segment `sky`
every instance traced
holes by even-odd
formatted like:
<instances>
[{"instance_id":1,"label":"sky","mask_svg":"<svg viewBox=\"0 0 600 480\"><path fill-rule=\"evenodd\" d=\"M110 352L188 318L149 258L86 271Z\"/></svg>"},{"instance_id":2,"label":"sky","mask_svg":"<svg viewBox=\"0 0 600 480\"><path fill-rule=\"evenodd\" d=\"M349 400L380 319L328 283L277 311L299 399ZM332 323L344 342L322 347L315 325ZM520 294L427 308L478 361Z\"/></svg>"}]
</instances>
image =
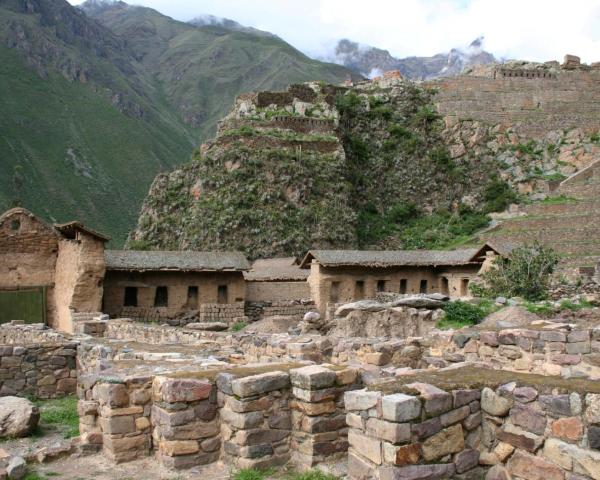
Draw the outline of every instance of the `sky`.
<instances>
[{"instance_id":1,"label":"sky","mask_svg":"<svg viewBox=\"0 0 600 480\"><path fill-rule=\"evenodd\" d=\"M585 63L600 61L600 0L343 0L130 0L126 3L148 6L176 19L185 21L204 14L230 18L242 24L274 33L309 55L323 56L332 49L338 39L347 38L363 44L386 49L396 57L431 55L466 45L479 36L485 36L484 48L500 58L523 59L537 61L560 60L568 53L580 56ZM84 0L68 0L73 4L79 4Z\"/></svg>"}]
</instances>

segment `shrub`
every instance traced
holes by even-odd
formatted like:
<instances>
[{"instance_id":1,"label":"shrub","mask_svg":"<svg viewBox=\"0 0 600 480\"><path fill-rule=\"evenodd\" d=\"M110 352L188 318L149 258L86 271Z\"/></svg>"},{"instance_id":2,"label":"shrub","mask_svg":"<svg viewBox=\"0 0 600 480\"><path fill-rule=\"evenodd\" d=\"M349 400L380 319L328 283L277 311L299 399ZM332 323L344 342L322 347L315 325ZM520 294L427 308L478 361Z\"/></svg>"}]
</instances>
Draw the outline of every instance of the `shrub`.
<instances>
[{"instance_id":1,"label":"shrub","mask_svg":"<svg viewBox=\"0 0 600 480\"><path fill-rule=\"evenodd\" d=\"M486 213L503 211L512 203L514 203L519 199L516 193L509 184L495 177L491 179L484 192L483 198L485 202L484 211Z\"/></svg>"},{"instance_id":2,"label":"shrub","mask_svg":"<svg viewBox=\"0 0 600 480\"><path fill-rule=\"evenodd\" d=\"M301 473L295 472L290 472L287 476L286 474L285 480L338 480L338 477L331 474L325 473L319 470L313 469Z\"/></svg>"},{"instance_id":3,"label":"shrub","mask_svg":"<svg viewBox=\"0 0 600 480\"><path fill-rule=\"evenodd\" d=\"M240 321L242 322L238 322L231 326L231 330L235 332L238 332L242 330L247 326L248 326L248 323L244 321Z\"/></svg>"},{"instance_id":4,"label":"shrub","mask_svg":"<svg viewBox=\"0 0 600 480\"><path fill-rule=\"evenodd\" d=\"M443 308L446 316L436 325L440 328L460 328L474 325L480 322L488 313L487 308L479 305L475 305L467 302L459 301L447 303Z\"/></svg>"},{"instance_id":5,"label":"shrub","mask_svg":"<svg viewBox=\"0 0 600 480\"><path fill-rule=\"evenodd\" d=\"M553 273L559 259L558 255L551 249L536 242L530 245L524 245L513 250L506 258L498 257L494 263L494 267L482 275L486 285L485 290L489 297L502 296L510 297L518 296L530 301L542 300L546 298L551 274Z\"/></svg>"},{"instance_id":6,"label":"shrub","mask_svg":"<svg viewBox=\"0 0 600 480\"><path fill-rule=\"evenodd\" d=\"M232 480L263 480L274 473L274 469L258 470L259 469L245 468L247 469L242 469L235 473Z\"/></svg>"},{"instance_id":7,"label":"shrub","mask_svg":"<svg viewBox=\"0 0 600 480\"><path fill-rule=\"evenodd\" d=\"M524 302L524 307L531 313L537 314L546 315L552 314L554 310L551 304L547 302L538 303Z\"/></svg>"}]
</instances>

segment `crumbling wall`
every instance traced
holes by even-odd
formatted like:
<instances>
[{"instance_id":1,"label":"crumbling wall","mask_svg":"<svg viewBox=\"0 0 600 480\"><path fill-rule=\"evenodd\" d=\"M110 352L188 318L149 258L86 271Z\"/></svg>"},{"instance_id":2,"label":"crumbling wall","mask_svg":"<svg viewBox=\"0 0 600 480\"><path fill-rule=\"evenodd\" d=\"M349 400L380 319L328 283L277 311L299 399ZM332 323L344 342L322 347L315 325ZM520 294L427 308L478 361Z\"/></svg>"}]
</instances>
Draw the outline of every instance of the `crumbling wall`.
<instances>
[{"instance_id":1,"label":"crumbling wall","mask_svg":"<svg viewBox=\"0 0 600 480\"><path fill-rule=\"evenodd\" d=\"M245 315L252 321L257 321L264 317L277 316L291 316L298 317L299 321L307 312L316 310L314 302L307 300L298 300L276 301L262 300L264 301L247 301L245 304ZM299 298L310 298L308 297L297 297Z\"/></svg>"},{"instance_id":2,"label":"crumbling wall","mask_svg":"<svg viewBox=\"0 0 600 480\"><path fill-rule=\"evenodd\" d=\"M307 281L278 281L272 282L246 281L246 302L278 302L305 299L310 299L310 290Z\"/></svg>"}]
</instances>

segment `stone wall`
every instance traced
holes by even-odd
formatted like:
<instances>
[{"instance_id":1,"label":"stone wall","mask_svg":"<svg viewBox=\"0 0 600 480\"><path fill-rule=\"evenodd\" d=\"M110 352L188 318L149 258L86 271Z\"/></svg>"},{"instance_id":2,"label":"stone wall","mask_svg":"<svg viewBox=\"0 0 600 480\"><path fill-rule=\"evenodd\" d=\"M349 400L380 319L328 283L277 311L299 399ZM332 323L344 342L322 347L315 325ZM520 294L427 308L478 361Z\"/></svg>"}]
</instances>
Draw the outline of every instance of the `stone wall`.
<instances>
[{"instance_id":1,"label":"stone wall","mask_svg":"<svg viewBox=\"0 0 600 480\"><path fill-rule=\"evenodd\" d=\"M79 398L80 428L84 450L101 450L111 461L124 462L155 452L163 466L176 469L208 464L221 459L238 468L265 468L287 463L290 459L301 469L342 456L347 448L345 420L343 409L343 391L359 388L357 372L352 369L331 369L315 366L295 368L291 365L280 365L256 374L249 367L219 371L152 376L131 375L104 377L85 371L80 376L78 392Z\"/></svg>"},{"instance_id":2,"label":"stone wall","mask_svg":"<svg viewBox=\"0 0 600 480\"><path fill-rule=\"evenodd\" d=\"M463 75L427 82L429 86L439 89L433 101L442 115L482 121L492 125L501 124L510 125L520 134L528 136L541 136L550 131L584 127L588 131L600 130L600 70L586 71L581 70L569 71L561 70L556 74L556 78L520 77L510 77L499 75L494 78Z\"/></svg>"},{"instance_id":3,"label":"stone wall","mask_svg":"<svg viewBox=\"0 0 600 480\"><path fill-rule=\"evenodd\" d=\"M491 387L449 387L442 389L409 376L406 383L396 386L400 392L359 390L347 393L345 397L349 445L348 468L350 480L363 480L481 478L492 479L563 480L600 479L600 396L596 393L581 393L582 384L561 382L551 377L536 377L529 385L526 376L515 381ZM484 370L479 373L484 384L486 375Z\"/></svg>"},{"instance_id":4,"label":"stone wall","mask_svg":"<svg viewBox=\"0 0 600 480\"><path fill-rule=\"evenodd\" d=\"M453 342L444 348L443 359L450 362L481 361L495 368L568 377L583 377L600 378L600 369L598 362L600 351L600 328L572 330L567 325L560 328L554 326L550 329L465 330L456 332L453 336Z\"/></svg>"}]
</instances>

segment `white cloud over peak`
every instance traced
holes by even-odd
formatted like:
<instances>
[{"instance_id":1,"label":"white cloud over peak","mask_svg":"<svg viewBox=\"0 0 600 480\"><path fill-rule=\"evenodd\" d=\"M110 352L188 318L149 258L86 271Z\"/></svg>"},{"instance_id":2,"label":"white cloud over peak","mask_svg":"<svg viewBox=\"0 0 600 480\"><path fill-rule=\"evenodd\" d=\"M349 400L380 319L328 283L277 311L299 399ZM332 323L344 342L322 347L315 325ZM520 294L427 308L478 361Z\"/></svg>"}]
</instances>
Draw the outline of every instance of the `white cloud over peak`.
<instances>
[{"instance_id":1,"label":"white cloud over peak","mask_svg":"<svg viewBox=\"0 0 600 480\"><path fill-rule=\"evenodd\" d=\"M365 44L389 50L394 56L431 55L466 45L479 36L485 36L485 48L498 57L542 61L554 59L561 60L565 53L580 55L584 62L600 61L600 0L456 0L314 0L132 0L128 3L148 6L179 20L186 21L203 14L209 14L230 18L242 24L275 33L299 49L313 55L325 54L339 38L347 38ZM75 5L82 0L69 0Z\"/></svg>"}]
</instances>

